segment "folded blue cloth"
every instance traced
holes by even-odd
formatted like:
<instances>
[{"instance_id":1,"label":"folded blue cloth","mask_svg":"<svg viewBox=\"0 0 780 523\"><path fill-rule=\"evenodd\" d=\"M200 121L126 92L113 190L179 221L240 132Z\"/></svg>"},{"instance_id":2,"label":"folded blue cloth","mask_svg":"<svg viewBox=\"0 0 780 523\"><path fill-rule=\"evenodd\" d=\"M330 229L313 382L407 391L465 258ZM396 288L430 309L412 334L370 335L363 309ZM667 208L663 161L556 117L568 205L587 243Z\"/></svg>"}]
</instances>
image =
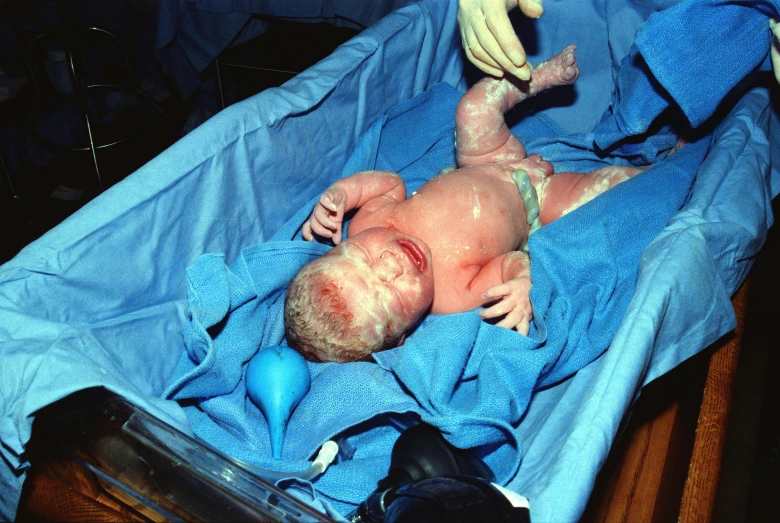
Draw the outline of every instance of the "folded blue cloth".
<instances>
[{"instance_id":1,"label":"folded blue cloth","mask_svg":"<svg viewBox=\"0 0 780 523\"><path fill-rule=\"evenodd\" d=\"M758 72L771 70L769 52L773 36L769 28L769 17L777 19L780 15L780 2L776 0L762 0L751 2L728 0L687 0L650 16L638 34L629 54L623 60L613 98L612 111L607 112L596 130L596 141L602 149L611 149L627 137L645 134L655 121L659 127L678 122L681 111L692 127L698 127L714 114L725 98L738 98L755 79Z\"/></svg>"},{"instance_id":2,"label":"folded blue cloth","mask_svg":"<svg viewBox=\"0 0 780 523\"><path fill-rule=\"evenodd\" d=\"M523 416L533 391L569 376L601 354L609 344L632 297L641 251L686 199L697 167L710 145L707 139L691 144L654 167L536 233L530 241L535 319L529 337L483 322L475 311L443 316L431 314L401 347L375 354L376 363L311 363L312 387L291 418L282 455L284 464L272 461L267 428L260 412L247 398L242 376L247 362L258 348L283 342L282 310L284 286L298 269L330 248L324 245L300 241L299 228L312 209L316 198L277 232L272 241L247 249L230 269L221 256L205 255L187 271L192 319L187 336L188 352L179 363L178 379L168 391L168 398L196 400L188 410L195 433L229 454L261 466L300 468L324 441L346 431L352 434L346 441L355 454L337 464L315 484L318 492L344 510L361 501L387 472L390 450L400 428L387 415L407 414L437 426L459 448L478 448L501 482L509 481L519 466L523 448L513 429ZM345 173L374 168L399 171L411 192L454 161L454 110L462 93L442 84L395 108L369 131L345 167ZM569 163L600 166L605 159L583 151L587 135L555 145L548 133L560 133L551 122L539 116L521 124L529 150L534 152L537 141L546 148L545 154L555 165L557 153ZM574 163L572 149L578 149L579 162Z\"/></svg>"}]
</instances>

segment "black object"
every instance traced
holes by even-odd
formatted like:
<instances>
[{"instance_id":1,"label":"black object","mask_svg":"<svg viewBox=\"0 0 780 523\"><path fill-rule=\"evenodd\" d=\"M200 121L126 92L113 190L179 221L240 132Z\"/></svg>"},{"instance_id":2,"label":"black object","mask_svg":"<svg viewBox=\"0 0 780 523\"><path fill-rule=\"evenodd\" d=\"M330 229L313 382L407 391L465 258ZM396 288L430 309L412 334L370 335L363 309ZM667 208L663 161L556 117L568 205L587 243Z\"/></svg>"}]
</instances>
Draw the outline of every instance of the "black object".
<instances>
[{"instance_id":1,"label":"black object","mask_svg":"<svg viewBox=\"0 0 780 523\"><path fill-rule=\"evenodd\" d=\"M390 523L433 521L444 521L452 523L530 523L529 512L527 508L514 507L509 500L492 485L484 479L460 475L434 478L416 481L408 484L393 492L391 498L385 497L387 503L383 521Z\"/></svg>"},{"instance_id":2,"label":"black object","mask_svg":"<svg viewBox=\"0 0 780 523\"><path fill-rule=\"evenodd\" d=\"M450 445L435 427L422 423L404 431L394 445L388 475L378 483L378 488L347 517L354 523L384 522L399 523L411 521L437 521L478 523L483 522L509 522L526 523L530 521L527 509L513 507L509 500L490 483L496 479L485 463L474 455Z\"/></svg>"},{"instance_id":3,"label":"black object","mask_svg":"<svg viewBox=\"0 0 780 523\"><path fill-rule=\"evenodd\" d=\"M30 41L25 52L26 64L35 93L34 105L20 134L19 145L23 161L27 163L26 139L29 135L40 145L55 153L66 151L83 151L90 152L99 191L106 189L99 166L97 151L117 145L140 135L150 123L150 117L155 113L162 117L171 127L172 133L177 130L176 124L166 112L135 83L128 52L121 40L112 33L101 28L85 26L79 19L74 8L67 2L60 0L58 4L62 22L50 30L37 36ZM68 104L75 106L83 122L86 140L77 139L74 143L62 143L40 133L39 124L44 114L62 112ZM113 94L125 94L147 109L147 118L136 119L137 110L127 112L134 114L132 129L126 129L123 122L105 123L106 110L104 104L107 96ZM115 79L100 78L89 64L89 50L96 49L119 55L118 69L124 70ZM46 71L45 51L59 52L62 56L62 62L48 63L52 70Z\"/></svg>"},{"instance_id":4,"label":"black object","mask_svg":"<svg viewBox=\"0 0 780 523\"><path fill-rule=\"evenodd\" d=\"M467 475L483 478L489 481L495 481L493 473L482 460L468 452L452 446L435 427L425 423L421 423L407 429L400 435L393 448L388 476L378 482L378 490L383 491L393 487L400 487L412 481L442 476Z\"/></svg>"}]
</instances>

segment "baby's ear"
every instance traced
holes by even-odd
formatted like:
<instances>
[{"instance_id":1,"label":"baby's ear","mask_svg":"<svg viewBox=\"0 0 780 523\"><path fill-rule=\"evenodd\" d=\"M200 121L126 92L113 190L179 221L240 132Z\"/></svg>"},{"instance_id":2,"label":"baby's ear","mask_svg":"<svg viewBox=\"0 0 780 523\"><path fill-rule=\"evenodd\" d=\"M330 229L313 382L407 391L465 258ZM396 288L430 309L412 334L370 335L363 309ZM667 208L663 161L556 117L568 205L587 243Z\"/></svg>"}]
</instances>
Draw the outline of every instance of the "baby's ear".
<instances>
[{"instance_id":1,"label":"baby's ear","mask_svg":"<svg viewBox=\"0 0 780 523\"><path fill-rule=\"evenodd\" d=\"M397 347L398 347L402 346L406 338L406 334L402 334L396 346Z\"/></svg>"}]
</instances>

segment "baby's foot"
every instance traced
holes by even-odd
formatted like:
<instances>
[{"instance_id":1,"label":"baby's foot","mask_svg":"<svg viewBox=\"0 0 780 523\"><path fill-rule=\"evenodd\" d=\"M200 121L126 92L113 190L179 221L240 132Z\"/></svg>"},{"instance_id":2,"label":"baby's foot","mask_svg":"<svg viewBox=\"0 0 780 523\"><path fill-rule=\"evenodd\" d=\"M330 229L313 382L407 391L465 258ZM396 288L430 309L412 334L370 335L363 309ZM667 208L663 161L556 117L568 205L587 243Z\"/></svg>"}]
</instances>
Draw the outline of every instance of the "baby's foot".
<instances>
[{"instance_id":1,"label":"baby's foot","mask_svg":"<svg viewBox=\"0 0 780 523\"><path fill-rule=\"evenodd\" d=\"M554 58L558 63L560 69L562 82L565 84L570 84L575 82L579 74L579 69L575 54L576 45L572 44L564 49L561 53Z\"/></svg>"},{"instance_id":2,"label":"baby's foot","mask_svg":"<svg viewBox=\"0 0 780 523\"><path fill-rule=\"evenodd\" d=\"M533 70L531 78L529 82L530 94L533 95L550 88L558 86L573 84L577 79L579 75L579 69L575 54L576 45L572 44L567 47L559 54L540 64Z\"/></svg>"}]
</instances>

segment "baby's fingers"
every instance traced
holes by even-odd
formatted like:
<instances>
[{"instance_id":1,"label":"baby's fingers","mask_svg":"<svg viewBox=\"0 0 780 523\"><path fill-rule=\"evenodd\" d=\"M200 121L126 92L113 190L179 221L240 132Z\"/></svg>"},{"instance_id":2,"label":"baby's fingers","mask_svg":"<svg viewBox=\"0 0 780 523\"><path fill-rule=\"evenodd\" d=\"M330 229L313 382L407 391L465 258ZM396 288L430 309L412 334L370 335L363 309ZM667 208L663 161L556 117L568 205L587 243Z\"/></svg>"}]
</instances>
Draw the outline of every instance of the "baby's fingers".
<instances>
[{"instance_id":1,"label":"baby's fingers","mask_svg":"<svg viewBox=\"0 0 780 523\"><path fill-rule=\"evenodd\" d=\"M482 298L486 300L491 300L507 296L512 293L512 287L508 284L505 283L492 287L488 289L482 294Z\"/></svg>"},{"instance_id":2,"label":"baby's fingers","mask_svg":"<svg viewBox=\"0 0 780 523\"><path fill-rule=\"evenodd\" d=\"M310 224L308 220L303 224L302 231L302 235L305 241L313 241L314 238L312 233L312 229Z\"/></svg>"},{"instance_id":3,"label":"baby's fingers","mask_svg":"<svg viewBox=\"0 0 780 523\"><path fill-rule=\"evenodd\" d=\"M331 238L335 229L337 228L337 225L332 223L323 223L317 219L311 218L309 222L312 231L319 236L327 238Z\"/></svg>"},{"instance_id":4,"label":"baby's fingers","mask_svg":"<svg viewBox=\"0 0 780 523\"><path fill-rule=\"evenodd\" d=\"M525 315L521 321L516 325L515 329L517 332L525 336L528 336L530 329L530 323L531 317Z\"/></svg>"},{"instance_id":5,"label":"baby's fingers","mask_svg":"<svg viewBox=\"0 0 780 523\"><path fill-rule=\"evenodd\" d=\"M337 245L339 244L342 238L342 230L340 222L336 227L331 236L332 241Z\"/></svg>"},{"instance_id":6,"label":"baby's fingers","mask_svg":"<svg viewBox=\"0 0 780 523\"><path fill-rule=\"evenodd\" d=\"M502 327L510 329L515 329L518 325L524 318L524 313L522 309L518 308L514 308L507 314L505 318L500 321L496 323L496 326Z\"/></svg>"},{"instance_id":7,"label":"baby's fingers","mask_svg":"<svg viewBox=\"0 0 780 523\"><path fill-rule=\"evenodd\" d=\"M498 326L516 330L520 333L527 336L530 329L530 322L534 316L530 304L524 308L518 306L507 314L505 318L496 324Z\"/></svg>"},{"instance_id":8,"label":"baby's fingers","mask_svg":"<svg viewBox=\"0 0 780 523\"><path fill-rule=\"evenodd\" d=\"M505 315L514 309L515 309L516 305L510 300L502 300L495 303L495 304L480 311L480 315L483 319L496 318Z\"/></svg>"},{"instance_id":9,"label":"baby's fingers","mask_svg":"<svg viewBox=\"0 0 780 523\"><path fill-rule=\"evenodd\" d=\"M330 199L323 196L319 203L325 209L330 213L334 214L334 215L338 213L338 205Z\"/></svg>"},{"instance_id":10,"label":"baby's fingers","mask_svg":"<svg viewBox=\"0 0 780 523\"><path fill-rule=\"evenodd\" d=\"M323 206L329 211L331 216L336 222L340 223L342 222L347 202L347 196L343 188L337 187L332 187L327 190L323 196L325 199Z\"/></svg>"},{"instance_id":11,"label":"baby's fingers","mask_svg":"<svg viewBox=\"0 0 780 523\"><path fill-rule=\"evenodd\" d=\"M337 227L340 221L337 211L333 213L319 204L314 210L310 221L315 221L332 231Z\"/></svg>"}]
</instances>

